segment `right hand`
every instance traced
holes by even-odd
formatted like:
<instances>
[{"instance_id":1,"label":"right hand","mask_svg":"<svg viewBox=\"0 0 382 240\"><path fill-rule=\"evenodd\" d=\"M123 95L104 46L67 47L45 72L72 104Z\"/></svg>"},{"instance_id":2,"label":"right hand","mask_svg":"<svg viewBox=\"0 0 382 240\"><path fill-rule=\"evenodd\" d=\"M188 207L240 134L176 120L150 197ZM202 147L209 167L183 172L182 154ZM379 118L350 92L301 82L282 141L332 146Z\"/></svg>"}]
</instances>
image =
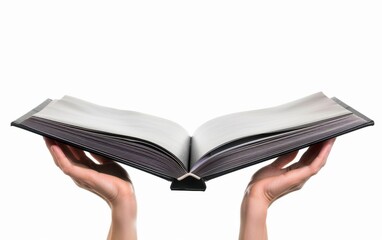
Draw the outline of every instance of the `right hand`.
<instances>
[{"instance_id":1,"label":"right hand","mask_svg":"<svg viewBox=\"0 0 382 240\"><path fill-rule=\"evenodd\" d=\"M268 239L267 234L266 220L268 207L276 200L285 195L301 188L310 177L318 173L325 164L331 149L334 143L335 139L332 139L313 145L305 152L299 161L286 167L297 155L297 151L281 156L273 162L257 171L253 176L246 190L241 207L241 219L239 240L264 240Z\"/></svg>"},{"instance_id":2,"label":"right hand","mask_svg":"<svg viewBox=\"0 0 382 240\"><path fill-rule=\"evenodd\" d=\"M256 198L261 200L269 205L279 198L287 194L296 190L299 190L310 177L318 173L325 164L332 147L336 139L332 139L310 146L302 156L298 162L294 163L287 167L284 167L293 160L297 156L297 151L281 156L269 165L264 167L256 172L253 176L247 188L247 194L252 195L256 195Z\"/></svg>"}]
</instances>

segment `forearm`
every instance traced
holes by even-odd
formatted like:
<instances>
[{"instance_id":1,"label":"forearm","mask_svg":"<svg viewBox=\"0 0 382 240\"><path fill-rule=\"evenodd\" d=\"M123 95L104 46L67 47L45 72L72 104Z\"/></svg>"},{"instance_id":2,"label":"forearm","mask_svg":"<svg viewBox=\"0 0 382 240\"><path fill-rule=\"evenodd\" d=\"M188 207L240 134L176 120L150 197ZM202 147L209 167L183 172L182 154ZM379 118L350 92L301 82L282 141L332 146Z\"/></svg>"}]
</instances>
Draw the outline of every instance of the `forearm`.
<instances>
[{"instance_id":1,"label":"forearm","mask_svg":"<svg viewBox=\"0 0 382 240\"><path fill-rule=\"evenodd\" d=\"M112 220L107 240L137 240L136 219L137 214L135 207L128 203L123 206L112 206Z\"/></svg>"},{"instance_id":2,"label":"forearm","mask_svg":"<svg viewBox=\"0 0 382 240\"><path fill-rule=\"evenodd\" d=\"M240 229L239 240L268 240L267 234L267 230L266 223L268 204L266 202L256 198L252 196L245 196L242 203L241 210L241 216Z\"/></svg>"}]
</instances>

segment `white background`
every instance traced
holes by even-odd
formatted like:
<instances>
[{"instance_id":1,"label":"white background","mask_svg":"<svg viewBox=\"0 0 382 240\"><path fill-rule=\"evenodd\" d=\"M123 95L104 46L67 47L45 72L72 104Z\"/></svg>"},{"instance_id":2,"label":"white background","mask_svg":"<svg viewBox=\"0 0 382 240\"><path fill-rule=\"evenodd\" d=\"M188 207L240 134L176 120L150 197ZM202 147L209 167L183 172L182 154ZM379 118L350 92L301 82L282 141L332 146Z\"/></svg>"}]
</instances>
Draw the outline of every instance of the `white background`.
<instances>
[{"instance_id":1,"label":"white background","mask_svg":"<svg viewBox=\"0 0 382 240\"><path fill-rule=\"evenodd\" d=\"M144 112L170 119L183 125L191 134L197 126L214 117L227 113L273 106L320 91L331 97L335 96L375 120L375 125L338 138L326 166L299 191L284 197L270 207L268 217L269 239L381 239L381 132L382 102L380 82L382 78L382 6L380 1L209 1L166 1L0 1L0 100L1 108L0 239L105 239L110 221L110 214L107 204L93 194L79 188L55 166L40 136L9 126L11 122L47 98L60 98L66 94L107 106ZM207 192L173 192L169 190L169 182L126 166L135 185L139 208L138 230L140 239L236 239L238 235L240 205L243 192L252 174L264 164L259 164L207 182Z\"/></svg>"}]
</instances>

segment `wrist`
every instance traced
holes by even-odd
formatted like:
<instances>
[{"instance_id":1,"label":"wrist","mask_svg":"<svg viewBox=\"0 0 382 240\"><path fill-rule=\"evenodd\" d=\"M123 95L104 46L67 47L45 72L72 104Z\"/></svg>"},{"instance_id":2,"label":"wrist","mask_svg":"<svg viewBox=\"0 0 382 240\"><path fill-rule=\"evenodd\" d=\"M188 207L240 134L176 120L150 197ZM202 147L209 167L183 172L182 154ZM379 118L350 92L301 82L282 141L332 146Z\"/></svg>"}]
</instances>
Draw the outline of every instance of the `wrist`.
<instances>
[{"instance_id":1,"label":"wrist","mask_svg":"<svg viewBox=\"0 0 382 240\"><path fill-rule=\"evenodd\" d=\"M256 203L256 207L266 209L268 209L272 202L271 196L270 198L262 186L258 186L257 184L252 184L247 187L244 197L244 199L248 199L248 201L250 201L254 203Z\"/></svg>"},{"instance_id":2,"label":"wrist","mask_svg":"<svg viewBox=\"0 0 382 240\"><path fill-rule=\"evenodd\" d=\"M137 215L137 205L135 196L133 192L132 193L118 197L118 199L114 199L110 204L111 209L112 213L112 221L119 221L123 220L124 221L126 219L135 220Z\"/></svg>"},{"instance_id":3,"label":"wrist","mask_svg":"<svg viewBox=\"0 0 382 240\"><path fill-rule=\"evenodd\" d=\"M239 240L256 239L267 239L267 230L266 226L267 212L269 206L269 202L264 199L261 195L257 195L253 193L250 194L246 193L243 199L241 210L241 216L240 233Z\"/></svg>"},{"instance_id":4,"label":"wrist","mask_svg":"<svg viewBox=\"0 0 382 240\"><path fill-rule=\"evenodd\" d=\"M119 239L137 239L136 225L137 217L137 210L136 201L134 196L128 199L127 198L121 199L125 201L114 202L111 206L112 220L108 239L114 240Z\"/></svg>"},{"instance_id":5,"label":"wrist","mask_svg":"<svg viewBox=\"0 0 382 240\"><path fill-rule=\"evenodd\" d=\"M243 220L248 221L265 222L267 215L268 209L270 205L269 202L262 197L254 195L248 195L243 198L241 213Z\"/></svg>"}]
</instances>

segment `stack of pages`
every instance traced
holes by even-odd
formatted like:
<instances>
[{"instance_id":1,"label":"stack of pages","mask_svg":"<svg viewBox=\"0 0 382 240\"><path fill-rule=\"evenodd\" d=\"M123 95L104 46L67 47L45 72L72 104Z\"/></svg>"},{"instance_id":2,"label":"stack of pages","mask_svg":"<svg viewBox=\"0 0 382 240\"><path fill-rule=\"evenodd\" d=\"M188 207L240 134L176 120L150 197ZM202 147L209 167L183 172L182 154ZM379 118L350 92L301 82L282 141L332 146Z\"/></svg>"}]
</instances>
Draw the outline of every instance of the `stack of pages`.
<instances>
[{"instance_id":1,"label":"stack of pages","mask_svg":"<svg viewBox=\"0 0 382 240\"><path fill-rule=\"evenodd\" d=\"M176 190L206 190L205 182L217 177L308 146L318 142L344 134L364 127L374 125L373 121L350 107L336 98L329 98L320 92L279 106L264 109L235 113L219 117L208 121L199 127L192 136L180 125L172 121L154 116L133 111L121 110L98 105L69 96L65 96L58 100L46 100L34 109L11 123L11 125L24 129L109 158L119 162L155 175L172 182L171 189Z\"/></svg>"}]
</instances>

